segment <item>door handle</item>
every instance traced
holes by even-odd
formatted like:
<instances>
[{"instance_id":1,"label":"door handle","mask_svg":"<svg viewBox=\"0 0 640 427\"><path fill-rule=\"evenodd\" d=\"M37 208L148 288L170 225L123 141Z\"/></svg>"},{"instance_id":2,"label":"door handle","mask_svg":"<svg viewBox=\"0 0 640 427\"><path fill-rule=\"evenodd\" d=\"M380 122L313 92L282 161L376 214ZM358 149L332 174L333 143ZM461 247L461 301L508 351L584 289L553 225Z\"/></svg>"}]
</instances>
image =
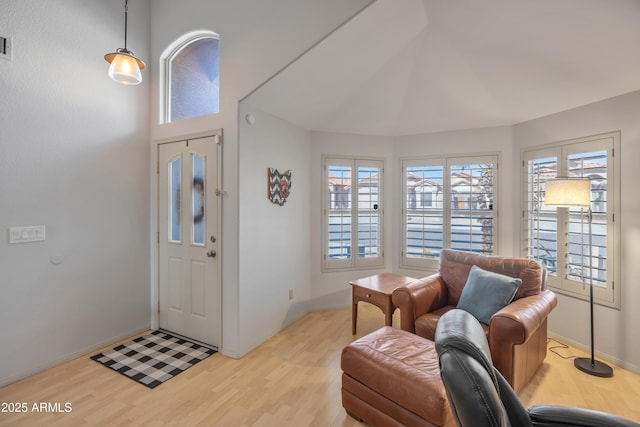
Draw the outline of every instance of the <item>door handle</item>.
<instances>
[{"instance_id":1,"label":"door handle","mask_svg":"<svg viewBox=\"0 0 640 427\"><path fill-rule=\"evenodd\" d=\"M216 256L217 254L215 250L212 250L208 252L207 251L206 255L211 258L217 257Z\"/></svg>"}]
</instances>

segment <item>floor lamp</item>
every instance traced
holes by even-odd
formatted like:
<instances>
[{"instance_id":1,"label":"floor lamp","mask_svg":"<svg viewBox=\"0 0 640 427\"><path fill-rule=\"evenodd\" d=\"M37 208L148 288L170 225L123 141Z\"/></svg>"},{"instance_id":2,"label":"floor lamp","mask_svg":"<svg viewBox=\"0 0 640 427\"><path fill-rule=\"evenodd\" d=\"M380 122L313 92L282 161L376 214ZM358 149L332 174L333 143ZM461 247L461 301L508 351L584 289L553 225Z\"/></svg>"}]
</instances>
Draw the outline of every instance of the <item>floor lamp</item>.
<instances>
[{"instance_id":1,"label":"floor lamp","mask_svg":"<svg viewBox=\"0 0 640 427\"><path fill-rule=\"evenodd\" d=\"M589 240L589 277L590 301L591 345L591 358L574 358L574 366L578 369L588 374L601 377L609 377L613 376L613 371L611 367L602 362L595 360L594 355L594 311L593 292L592 259L591 253L592 249L592 220L591 197L591 184L589 178L558 178L546 182L544 205L569 208L572 207L580 207L583 211L587 209ZM582 262L583 266L583 281L584 279L584 262Z\"/></svg>"}]
</instances>

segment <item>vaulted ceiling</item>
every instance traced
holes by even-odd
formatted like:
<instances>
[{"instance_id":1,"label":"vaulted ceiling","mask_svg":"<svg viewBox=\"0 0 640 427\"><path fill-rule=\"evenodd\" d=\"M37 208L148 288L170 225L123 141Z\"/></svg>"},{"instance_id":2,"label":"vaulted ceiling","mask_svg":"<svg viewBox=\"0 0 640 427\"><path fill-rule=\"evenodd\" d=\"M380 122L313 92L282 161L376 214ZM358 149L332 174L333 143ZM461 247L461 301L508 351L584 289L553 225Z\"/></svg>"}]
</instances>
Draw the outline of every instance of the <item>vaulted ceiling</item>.
<instances>
[{"instance_id":1,"label":"vaulted ceiling","mask_svg":"<svg viewBox=\"0 0 640 427\"><path fill-rule=\"evenodd\" d=\"M247 103L309 130L393 136L514 124L640 89L640 0L377 0L358 15L331 34L245 99Z\"/></svg>"}]
</instances>

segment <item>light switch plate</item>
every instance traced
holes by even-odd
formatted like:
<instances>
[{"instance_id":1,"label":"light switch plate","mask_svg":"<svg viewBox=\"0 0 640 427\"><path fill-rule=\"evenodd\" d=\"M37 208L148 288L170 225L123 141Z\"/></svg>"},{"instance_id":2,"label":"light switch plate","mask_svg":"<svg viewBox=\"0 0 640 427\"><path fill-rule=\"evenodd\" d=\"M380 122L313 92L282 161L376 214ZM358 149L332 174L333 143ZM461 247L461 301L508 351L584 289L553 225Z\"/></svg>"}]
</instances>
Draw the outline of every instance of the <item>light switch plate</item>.
<instances>
[{"instance_id":1,"label":"light switch plate","mask_svg":"<svg viewBox=\"0 0 640 427\"><path fill-rule=\"evenodd\" d=\"M41 241L45 241L45 227L43 224L38 226L34 226L12 227L9 228L9 243L21 243Z\"/></svg>"}]
</instances>

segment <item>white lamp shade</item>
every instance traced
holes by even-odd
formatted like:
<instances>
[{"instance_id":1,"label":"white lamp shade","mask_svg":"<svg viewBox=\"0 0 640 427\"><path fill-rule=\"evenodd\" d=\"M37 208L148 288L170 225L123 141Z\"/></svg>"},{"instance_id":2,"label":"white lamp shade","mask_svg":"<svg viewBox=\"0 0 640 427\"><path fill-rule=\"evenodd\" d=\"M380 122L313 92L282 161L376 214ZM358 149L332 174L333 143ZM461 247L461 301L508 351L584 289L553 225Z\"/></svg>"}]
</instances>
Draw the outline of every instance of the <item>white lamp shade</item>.
<instances>
[{"instance_id":1,"label":"white lamp shade","mask_svg":"<svg viewBox=\"0 0 640 427\"><path fill-rule=\"evenodd\" d=\"M130 55L119 53L114 56L109 67L108 74L111 79L119 83L130 85L136 85L142 83L142 75L136 58Z\"/></svg>"},{"instance_id":2,"label":"white lamp shade","mask_svg":"<svg viewBox=\"0 0 640 427\"><path fill-rule=\"evenodd\" d=\"M588 208L591 204L591 187L589 179L571 178L559 178L553 180L547 181L545 185L545 198L544 203L549 206L568 207L579 207Z\"/></svg>"}]
</instances>

